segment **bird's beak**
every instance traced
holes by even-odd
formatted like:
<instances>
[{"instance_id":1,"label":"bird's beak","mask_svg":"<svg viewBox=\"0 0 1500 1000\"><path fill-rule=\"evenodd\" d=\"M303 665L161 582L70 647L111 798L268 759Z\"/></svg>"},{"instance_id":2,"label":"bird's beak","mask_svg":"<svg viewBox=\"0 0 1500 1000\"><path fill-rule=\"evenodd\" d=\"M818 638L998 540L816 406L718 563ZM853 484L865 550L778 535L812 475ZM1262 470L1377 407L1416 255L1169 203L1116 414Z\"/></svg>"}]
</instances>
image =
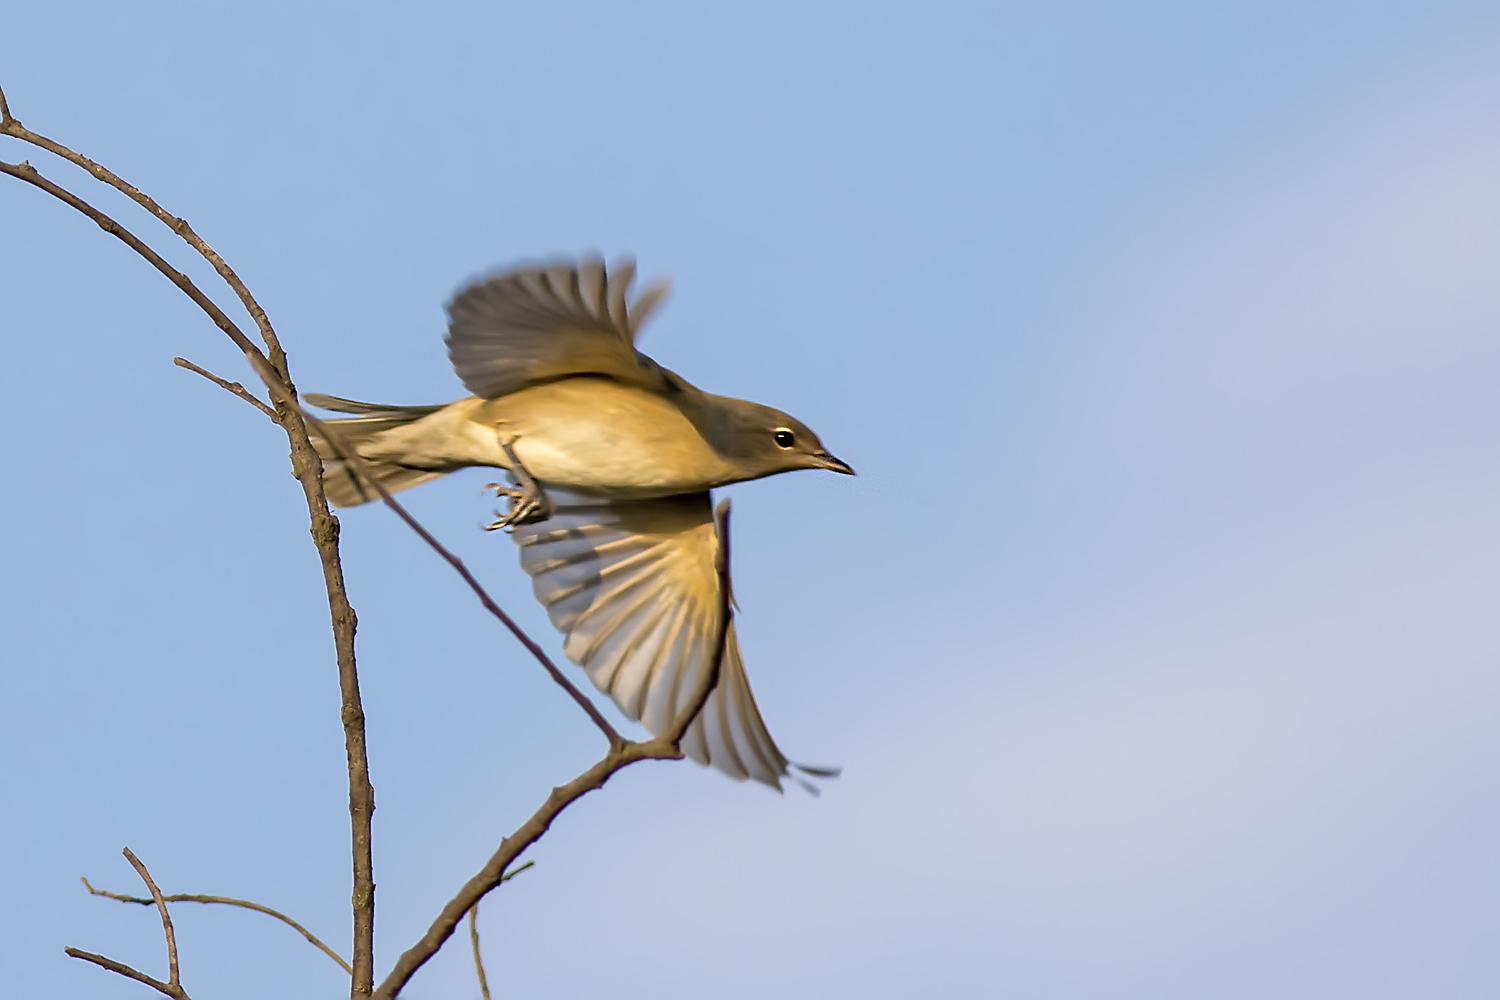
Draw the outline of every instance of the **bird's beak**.
<instances>
[{"instance_id":1,"label":"bird's beak","mask_svg":"<svg viewBox=\"0 0 1500 1000\"><path fill-rule=\"evenodd\" d=\"M817 467L847 475L855 475L855 470L846 463L825 451L820 451L812 455Z\"/></svg>"}]
</instances>

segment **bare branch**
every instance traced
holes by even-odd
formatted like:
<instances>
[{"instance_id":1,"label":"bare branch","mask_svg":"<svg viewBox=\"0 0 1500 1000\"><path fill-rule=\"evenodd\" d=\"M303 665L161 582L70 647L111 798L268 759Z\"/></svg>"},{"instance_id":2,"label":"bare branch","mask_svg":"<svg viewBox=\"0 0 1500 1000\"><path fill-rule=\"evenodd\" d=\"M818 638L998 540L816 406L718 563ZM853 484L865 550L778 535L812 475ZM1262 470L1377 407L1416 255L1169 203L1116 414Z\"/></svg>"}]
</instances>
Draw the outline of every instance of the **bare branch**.
<instances>
[{"instance_id":1,"label":"bare branch","mask_svg":"<svg viewBox=\"0 0 1500 1000\"><path fill-rule=\"evenodd\" d=\"M169 976L168 985L180 991L180 975L175 933L167 907L160 891L146 867L127 846L122 850L125 857L148 887L161 919L169 959Z\"/></svg>"},{"instance_id":2,"label":"bare branch","mask_svg":"<svg viewBox=\"0 0 1500 1000\"><path fill-rule=\"evenodd\" d=\"M175 365L198 374L254 406L275 422L280 422L276 411L250 392L239 382L230 382L180 357L175 357L173 361Z\"/></svg>"},{"instance_id":3,"label":"bare branch","mask_svg":"<svg viewBox=\"0 0 1500 1000\"><path fill-rule=\"evenodd\" d=\"M189 279L127 229L80 198L41 176L29 163L13 164L0 162L0 171L32 184L79 211L136 251L183 291L238 346L269 391L290 446L293 471L302 486L310 520L310 531L319 555L328 599L338 669L348 772L353 888L351 896L354 930L352 998L367 997L372 989L375 885L373 877L372 823L375 800L369 776L366 732L354 646L357 619L347 595L338 546L339 523L329 510L323 485L321 463L311 443L278 340L263 311L234 272L182 220L170 215L152 200L98 164L23 127L7 110L0 131L56 153L136 200L164 222L214 266L254 318L270 353L269 359Z\"/></svg>"},{"instance_id":4,"label":"bare branch","mask_svg":"<svg viewBox=\"0 0 1500 1000\"><path fill-rule=\"evenodd\" d=\"M491 995L483 962L480 939L477 923L480 903L476 902L469 912L468 917L471 946L478 980L483 1000L491 1000ZM528 861L523 865L505 874L501 879L502 883L510 881L517 875L534 866L535 861Z\"/></svg>"},{"instance_id":5,"label":"bare branch","mask_svg":"<svg viewBox=\"0 0 1500 1000\"><path fill-rule=\"evenodd\" d=\"M133 968L103 956L70 947L64 950L71 957L90 962L115 973L142 983L175 1000L191 1000L181 986L175 933L164 898L146 867L128 847L123 849L124 856L144 882L151 894L150 900L130 899L134 901L156 906L162 923L169 961L169 980L163 982Z\"/></svg>"},{"instance_id":6,"label":"bare branch","mask_svg":"<svg viewBox=\"0 0 1500 1000\"><path fill-rule=\"evenodd\" d=\"M331 958L347 973L352 974L352 968L346 960L295 920L272 908L252 901L229 897L203 894L169 894L162 897L167 902L191 902L203 904L222 904L251 910L271 916L300 933L309 942ZM91 894L123 902L149 906L155 904L153 899L131 896L96 888L86 878L82 878L82 882Z\"/></svg>"},{"instance_id":7,"label":"bare branch","mask_svg":"<svg viewBox=\"0 0 1500 1000\"><path fill-rule=\"evenodd\" d=\"M108 233L119 239L150 263L188 296L240 349L275 395L278 389L285 395L289 395L289 390L280 375L271 369L264 355L227 316L184 274L173 267L136 236L115 220L43 176L27 161L15 164L0 161L0 171L31 184L58 199L88 217Z\"/></svg>"},{"instance_id":8,"label":"bare branch","mask_svg":"<svg viewBox=\"0 0 1500 1000\"><path fill-rule=\"evenodd\" d=\"M375 990L372 1000L392 1000L416 972L442 947L475 903L500 884L507 866L523 851L546 833L554 819L573 802L604 785L617 771L637 761L661 756L646 744L627 742L612 748L605 757L567 784L554 788L542 806L510 836L503 839L498 849L476 875L472 877L444 907L422 938L399 957L393 968Z\"/></svg>"},{"instance_id":9,"label":"bare branch","mask_svg":"<svg viewBox=\"0 0 1500 1000\"><path fill-rule=\"evenodd\" d=\"M112 972L151 987L166 996L179 1000L191 1000L182 987L162 982L133 968L103 956L67 946L64 950L69 957L86 961Z\"/></svg>"},{"instance_id":10,"label":"bare branch","mask_svg":"<svg viewBox=\"0 0 1500 1000\"><path fill-rule=\"evenodd\" d=\"M482 957L479 934L477 924L477 918L480 904L476 902L469 912L468 919L472 951L478 982L481 990L482 1000L491 1000L491 994L489 988Z\"/></svg>"},{"instance_id":11,"label":"bare branch","mask_svg":"<svg viewBox=\"0 0 1500 1000\"><path fill-rule=\"evenodd\" d=\"M461 559L444 546L399 503L379 481L366 462L329 423L320 420L303 410L303 418L329 442L344 461L378 492L383 503L445 560L452 566L479 599L483 607L504 624L546 670L553 680L578 704L614 747L626 742L598 709L566 676L547 655L492 598L467 568Z\"/></svg>"},{"instance_id":12,"label":"bare branch","mask_svg":"<svg viewBox=\"0 0 1500 1000\"><path fill-rule=\"evenodd\" d=\"M603 787L614 774L637 761L657 759L681 760L680 740L697 717L716 685L726 648L732 605L729 584L729 501L720 502L715 512L718 541L716 560L721 606L721 618L715 662L707 675L701 679L692 699L663 734L647 742L614 741L605 757L567 784L555 787L540 808L501 844L481 870L448 902L421 939L400 956L391 971L374 991L372 1000L393 1000L416 972L446 943L462 920L482 898L505 880L507 867L524 851L542 837L561 813L584 795Z\"/></svg>"},{"instance_id":13,"label":"bare branch","mask_svg":"<svg viewBox=\"0 0 1500 1000\"><path fill-rule=\"evenodd\" d=\"M29 130L11 115L0 91L0 132L46 150L84 169L98 180L118 190L146 209L167 226L212 265L218 274L235 293L256 324L266 345L272 367L285 380L289 381L284 352L266 314L237 274L191 227L187 221L168 212L153 199L100 164L49 138Z\"/></svg>"}]
</instances>

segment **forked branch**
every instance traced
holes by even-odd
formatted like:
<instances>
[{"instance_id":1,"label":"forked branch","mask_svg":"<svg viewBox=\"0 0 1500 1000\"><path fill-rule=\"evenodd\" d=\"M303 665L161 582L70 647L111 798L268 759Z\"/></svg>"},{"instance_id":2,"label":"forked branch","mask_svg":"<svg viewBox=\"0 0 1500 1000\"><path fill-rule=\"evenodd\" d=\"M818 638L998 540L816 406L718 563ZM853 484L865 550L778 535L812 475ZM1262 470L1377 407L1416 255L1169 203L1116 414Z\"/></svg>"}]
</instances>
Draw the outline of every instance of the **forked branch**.
<instances>
[{"instance_id":1,"label":"forked branch","mask_svg":"<svg viewBox=\"0 0 1500 1000\"><path fill-rule=\"evenodd\" d=\"M356 617L347 595L338 546L339 523L329 510L322 480L322 466L308 436L280 344L267 316L232 269L182 220L107 169L56 142L24 128L13 115L0 90L0 134L9 135L65 158L143 206L213 265L253 318L269 353L264 353L196 286L133 233L90 204L42 176L29 162L0 164L0 171L33 185L80 212L127 245L176 285L235 343L269 391L290 447L293 471L302 486L314 543L318 552L328 598L338 671L348 773L353 890L351 895L354 931L351 998L367 997L372 989L375 886L373 877L372 824L375 798L369 776L365 726L354 648Z\"/></svg>"},{"instance_id":2,"label":"forked branch","mask_svg":"<svg viewBox=\"0 0 1500 1000\"><path fill-rule=\"evenodd\" d=\"M163 896L146 867L128 847L123 850L123 854L145 883L151 895L151 901L156 906L162 923L169 964L169 979L164 982L122 963L93 953L70 947L64 950L71 957L90 962L115 973L142 983L175 1000L191 1000L181 985L175 931Z\"/></svg>"},{"instance_id":3,"label":"forked branch","mask_svg":"<svg viewBox=\"0 0 1500 1000\"><path fill-rule=\"evenodd\" d=\"M174 365L196 373L255 407L276 423L280 422L277 412L251 393L240 382L230 382L195 364L180 357L175 357L173 361Z\"/></svg>"}]
</instances>

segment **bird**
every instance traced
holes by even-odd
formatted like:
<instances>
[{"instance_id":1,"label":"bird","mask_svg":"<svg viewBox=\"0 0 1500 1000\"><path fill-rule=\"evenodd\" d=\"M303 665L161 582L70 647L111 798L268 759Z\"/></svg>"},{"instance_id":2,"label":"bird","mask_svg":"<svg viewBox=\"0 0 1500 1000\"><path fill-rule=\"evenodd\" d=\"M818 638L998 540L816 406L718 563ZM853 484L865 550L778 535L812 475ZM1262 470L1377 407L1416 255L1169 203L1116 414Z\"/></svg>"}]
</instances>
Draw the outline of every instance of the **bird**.
<instances>
[{"instance_id":1,"label":"bird","mask_svg":"<svg viewBox=\"0 0 1500 1000\"><path fill-rule=\"evenodd\" d=\"M833 777L839 769L793 764L773 741L751 691L732 617L721 621L730 604L719 594L718 537L711 499L712 489L804 468L854 475L803 422L773 407L703 391L637 349L641 329L666 298L670 285L657 281L634 296L635 263L627 257L607 267L600 256L517 265L467 283L448 303L447 352L469 396L443 405L385 406L318 394L304 397L311 405L350 416L327 420L333 432L311 434L324 466L325 490L334 506L351 507L379 497L362 476L371 475L392 493L470 466L507 469L509 484L488 487L511 501L509 511L487 527L508 531L551 623L564 635L564 653L625 716L659 735L686 704L724 646L718 682L680 745L686 756L738 780L753 779L780 791L788 778L810 789L805 777ZM362 459L357 470L339 449L350 448Z\"/></svg>"}]
</instances>

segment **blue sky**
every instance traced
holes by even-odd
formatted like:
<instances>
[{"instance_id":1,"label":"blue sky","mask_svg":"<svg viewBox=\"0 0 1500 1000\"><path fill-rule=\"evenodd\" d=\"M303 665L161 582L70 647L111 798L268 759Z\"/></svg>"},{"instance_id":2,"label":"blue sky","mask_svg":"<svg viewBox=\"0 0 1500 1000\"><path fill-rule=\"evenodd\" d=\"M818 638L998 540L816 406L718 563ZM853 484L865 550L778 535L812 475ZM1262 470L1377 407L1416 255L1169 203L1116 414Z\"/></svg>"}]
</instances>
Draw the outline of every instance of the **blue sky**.
<instances>
[{"instance_id":1,"label":"blue sky","mask_svg":"<svg viewBox=\"0 0 1500 1000\"><path fill-rule=\"evenodd\" d=\"M439 402L462 394L442 352L443 301L469 275L547 252L630 252L676 287L643 346L700 385L793 411L861 476L798 474L736 488L736 580L747 665L773 733L792 758L847 769L819 800L737 784L689 765L639 765L565 817L481 917L497 996L1374 998L1494 996L1500 909L1500 684L1497 378L1500 374L1500 7L1474 3L862 5L335 5L52 2L7 12L0 80L21 120L108 164L188 219L249 281L277 324L301 389L393 402ZM18 183L0 185L1 386L13 451L0 554L0 844L9 863L0 974L14 996L140 997L142 989L62 956L68 943L161 972L159 929L150 913L87 897L76 878L134 892L120 846L139 852L167 890L243 894L283 908L347 951L347 822L335 675L316 565L280 436L254 412L170 364L174 354L244 379L233 349L176 291L90 224ZM595 734L437 560L384 511L359 509L343 517L377 796L378 963L383 970L515 823L600 752ZM287 930L248 913L180 910L185 983L196 997L339 996L340 973ZM558 647L506 540L476 530L489 513L477 470L410 493L411 505L550 649ZM463 948L450 948L411 984L412 999L479 996ZM5 159L28 157L152 236L161 233L86 179L6 140Z\"/></svg>"}]
</instances>

